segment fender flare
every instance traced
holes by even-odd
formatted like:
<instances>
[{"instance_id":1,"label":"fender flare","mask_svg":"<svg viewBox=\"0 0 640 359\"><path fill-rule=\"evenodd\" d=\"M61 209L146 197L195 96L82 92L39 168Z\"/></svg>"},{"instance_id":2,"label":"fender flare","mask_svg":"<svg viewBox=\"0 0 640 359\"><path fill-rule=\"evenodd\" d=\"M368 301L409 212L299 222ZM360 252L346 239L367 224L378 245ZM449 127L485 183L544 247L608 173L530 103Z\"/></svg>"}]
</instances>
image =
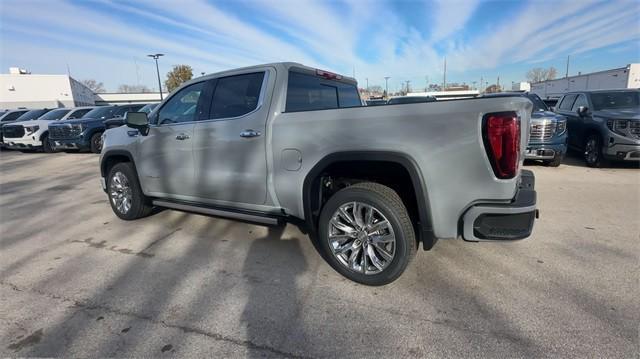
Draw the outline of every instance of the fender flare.
<instances>
[{"instance_id":1,"label":"fender flare","mask_svg":"<svg viewBox=\"0 0 640 359\"><path fill-rule=\"evenodd\" d=\"M118 149L108 150L102 155L100 165L100 169L101 177L106 177L107 173L106 172L106 166L108 162L107 160L112 157L117 156L122 156L127 157L129 161L133 164L134 168L136 167L133 157L129 151Z\"/></svg>"},{"instance_id":2,"label":"fender flare","mask_svg":"<svg viewBox=\"0 0 640 359\"><path fill-rule=\"evenodd\" d=\"M401 165L408 173L410 177L416 197L419 219L420 223L418 237L423 244L424 250L429 250L434 246L437 240L434 235L432 225L432 219L430 213L430 204L424 179L421 172L418 167L416 161L410 156L404 153L389 151L343 151L329 154L322 158L307 174L303 183L303 204L305 223L308 230L312 233L316 233L316 224L314 220L313 211L314 198L312 196L315 192L313 187L318 186L317 181L323 170L332 164L339 162L350 161L365 161L392 162Z\"/></svg>"}]
</instances>

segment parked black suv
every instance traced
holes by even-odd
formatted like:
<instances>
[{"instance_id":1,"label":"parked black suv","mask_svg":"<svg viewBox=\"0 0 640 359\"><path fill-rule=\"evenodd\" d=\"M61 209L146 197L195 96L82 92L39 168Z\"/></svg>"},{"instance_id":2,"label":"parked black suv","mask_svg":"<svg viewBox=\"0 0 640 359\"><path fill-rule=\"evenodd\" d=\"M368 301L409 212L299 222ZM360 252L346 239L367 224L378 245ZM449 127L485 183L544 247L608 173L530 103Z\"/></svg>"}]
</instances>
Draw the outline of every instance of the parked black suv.
<instances>
[{"instance_id":1,"label":"parked black suv","mask_svg":"<svg viewBox=\"0 0 640 359\"><path fill-rule=\"evenodd\" d=\"M98 107L85 114L81 119L67 120L57 123L49 125L49 139L54 150L67 150L71 149L84 150L89 150L94 153L100 153L102 145L102 141L101 137L106 128L105 121L114 118L121 118L128 112L135 112L145 105L143 104L130 104L132 105L112 106L106 106Z\"/></svg>"},{"instance_id":2,"label":"parked black suv","mask_svg":"<svg viewBox=\"0 0 640 359\"><path fill-rule=\"evenodd\" d=\"M607 90L570 92L562 96L555 111L567 117L568 121L569 146L584 152L584 158L589 167L601 167L606 160L635 161L640 161L640 89L625 89L623 90Z\"/></svg>"}]
</instances>

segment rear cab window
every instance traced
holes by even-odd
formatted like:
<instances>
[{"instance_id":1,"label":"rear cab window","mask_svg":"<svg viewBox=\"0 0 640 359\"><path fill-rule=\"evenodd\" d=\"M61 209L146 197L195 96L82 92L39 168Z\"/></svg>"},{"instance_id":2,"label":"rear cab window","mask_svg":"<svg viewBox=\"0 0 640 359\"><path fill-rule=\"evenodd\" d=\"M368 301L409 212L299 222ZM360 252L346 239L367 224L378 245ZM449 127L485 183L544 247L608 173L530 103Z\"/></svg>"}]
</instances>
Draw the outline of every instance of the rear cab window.
<instances>
[{"instance_id":1,"label":"rear cab window","mask_svg":"<svg viewBox=\"0 0 640 359\"><path fill-rule=\"evenodd\" d=\"M342 76L333 74L319 70L314 73L308 70L292 68L289 72L285 112L307 111L356 107L362 106L356 83L346 80L342 80Z\"/></svg>"}]
</instances>

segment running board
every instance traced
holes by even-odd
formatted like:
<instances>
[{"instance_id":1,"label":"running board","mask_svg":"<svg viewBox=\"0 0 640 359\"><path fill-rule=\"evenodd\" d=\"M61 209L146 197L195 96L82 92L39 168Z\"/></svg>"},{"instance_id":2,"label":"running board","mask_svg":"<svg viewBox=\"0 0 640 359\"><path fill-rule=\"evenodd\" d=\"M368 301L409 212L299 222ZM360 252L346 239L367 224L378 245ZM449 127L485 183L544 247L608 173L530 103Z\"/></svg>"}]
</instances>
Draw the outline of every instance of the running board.
<instances>
[{"instance_id":1,"label":"running board","mask_svg":"<svg viewBox=\"0 0 640 359\"><path fill-rule=\"evenodd\" d=\"M245 221L275 226L279 223L278 219L270 217L227 210L217 209L195 205L184 204L161 200L152 200L153 205L182 211L191 212L213 216L222 217Z\"/></svg>"}]
</instances>

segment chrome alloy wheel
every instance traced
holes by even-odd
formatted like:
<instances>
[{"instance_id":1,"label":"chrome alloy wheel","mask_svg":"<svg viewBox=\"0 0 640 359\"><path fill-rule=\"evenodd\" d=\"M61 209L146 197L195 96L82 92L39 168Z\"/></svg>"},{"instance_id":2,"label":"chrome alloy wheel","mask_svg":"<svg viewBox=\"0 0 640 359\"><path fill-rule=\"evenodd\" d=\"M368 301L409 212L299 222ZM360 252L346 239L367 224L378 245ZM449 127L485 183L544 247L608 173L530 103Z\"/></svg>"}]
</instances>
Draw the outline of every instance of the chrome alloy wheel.
<instances>
[{"instance_id":1,"label":"chrome alloy wheel","mask_svg":"<svg viewBox=\"0 0 640 359\"><path fill-rule=\"evenodd\" d=\"M113 176L111 179L109 189L111 200L113 204L120 213L124 214L128 213L131 207L132 201L132 191L129 182L127 178L123 173L118 171Z\"/></svg>"},{"instance_id":2,"label":"chrome alloy wheel","mask_svg":"<svg viewBox=\"0 0 640 359\"><path fill-rule=\"evenodd\" d=\"M344 266L353 271L367 275L379 274L390 264L394 257L396 248L396 238L391 224L383 214L373 206L360 202L351 202L342 205L334 212L328 226L328 237L329 245L335 258Z\"/></svg>"}]
</instances>

